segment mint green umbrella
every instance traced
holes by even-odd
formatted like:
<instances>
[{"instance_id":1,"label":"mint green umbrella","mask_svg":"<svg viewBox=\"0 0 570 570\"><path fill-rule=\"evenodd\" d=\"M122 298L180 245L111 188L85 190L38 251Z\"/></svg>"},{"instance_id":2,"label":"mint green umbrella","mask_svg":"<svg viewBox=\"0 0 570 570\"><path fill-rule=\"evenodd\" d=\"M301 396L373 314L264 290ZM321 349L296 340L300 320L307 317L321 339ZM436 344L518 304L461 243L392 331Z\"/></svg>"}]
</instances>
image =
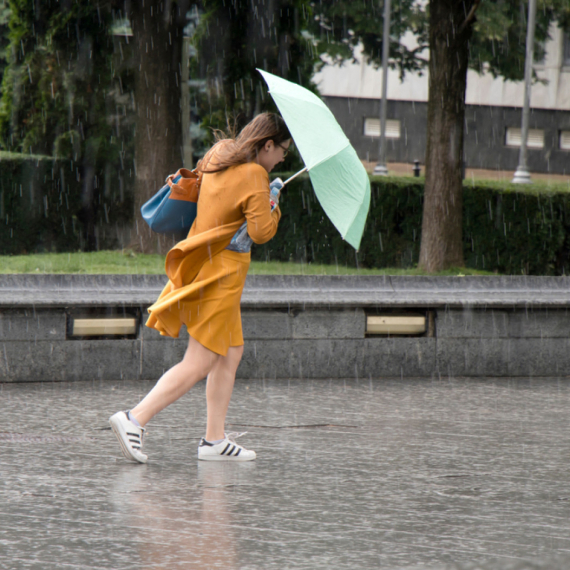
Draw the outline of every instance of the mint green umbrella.
<instances>
[{"instance_id":1,"label":"mint green umbrella","mask_svg":"<svg viewBox=\"0 0 570 570\"><path fill-rule=\"evenodd\" d=\"M306 167L295 176L307 170L319 201L327 215L345 240L358 250L364 229L370 201L370 184L368 176L357 154L329 109L315 94L298 85L258 69L268 85L269 91L289 129Z\"/></svg>"}]
</instances>

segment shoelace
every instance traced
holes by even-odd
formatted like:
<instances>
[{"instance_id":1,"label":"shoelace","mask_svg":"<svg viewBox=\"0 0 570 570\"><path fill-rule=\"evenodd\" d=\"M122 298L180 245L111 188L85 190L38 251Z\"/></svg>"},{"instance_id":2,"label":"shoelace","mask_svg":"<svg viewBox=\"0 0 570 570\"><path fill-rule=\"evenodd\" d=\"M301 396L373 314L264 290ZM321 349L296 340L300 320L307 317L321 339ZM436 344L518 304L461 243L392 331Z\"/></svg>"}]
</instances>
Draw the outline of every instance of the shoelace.
<instances>
[{"instance_id":1,"label":"shoelace","mask_svg":"<svg viewBox=\"0 0 570 570\"><path fill-rule=\"evenodd\" d=\"M236 444L236 439L243 436L247 434L249 432L245 431L247 432L233 432L227 433L225 434L225 438L232 443Z\"/></svg>"}]
</instances>

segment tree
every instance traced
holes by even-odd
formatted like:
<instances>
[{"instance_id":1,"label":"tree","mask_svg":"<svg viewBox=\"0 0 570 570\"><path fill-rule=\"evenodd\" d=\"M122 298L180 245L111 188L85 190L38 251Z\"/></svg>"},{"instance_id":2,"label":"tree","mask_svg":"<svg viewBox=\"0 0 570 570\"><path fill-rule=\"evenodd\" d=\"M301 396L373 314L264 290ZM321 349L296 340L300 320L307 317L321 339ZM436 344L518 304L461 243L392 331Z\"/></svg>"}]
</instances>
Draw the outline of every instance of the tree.
<instances>
[{"instance_id":1,"label":"tree","mask_svg":"<svg viewBox=\"0 0 570 570\"><path fill-rule=\"evenodd\" d=\"M78 215L84 249L97 249L97 233L95 229L97 218L108 217L108 209L122 200L125 170L118 165L128 161L129 122L123 109L128 105L128 96L122 92L120 76L116 74L118 62L114 54L114 39L109 32L112 26L113 14L109 3L94 4L88 1L10 0L8 64L3 77L0 110L0 135L4 149L17 152L38 154L69 159L74 174L81 182L81 210ZM103 200L103 188L109 188L109 195Z\"/></svg>"},{"instance_id":2,"label":"tree","mask_svg":"<svg viewBox=\"0 0 570 570\"><path fill-rule=\"evenodd\" d=\"M186 0L177 2L160 0L144 0L144 2L131 2L128 11L133 36L129 48L134 64L131 72L133 77L135 110L135 191L134 212L137 235L132 245L147 253L158 250L163 253L172 246L171 239L155 234L146 226L140 214L140 208L162 185L166 176L177 171L183 165L182 157L181 76L183 33L190 2Z\"/></svg>"},{"instance_id":3,"label":"tree","mask_svg":"<svg viewBox=\"0 0 570 570\"><path fill-rule=\"evenodd\" d=\"M7 65L8 53L7 48L10 42L9 39L9 23L11 11L9 5L8 0L0 0L0 84L6 65Z\"/></svg>"},{"instance_id":4,"label":"tree","mask_svg":"<svg viewBox=\"0 0 570 570\"><path fill-rule=\"evenodd\" d=\"M182 167L181 143L180 80L183 30L190 1L168 2L147 0L143 3L83 0L56 2L52 0L10 0L10 63L4 78L2 104L0 111L0 131L4 148L13 151L68 158L76 164L77 175L82 181L82 208L79 220L84 234L84 247L89 250L98 248L95 220L104 213L101 207L101 181L123 193L126 178L134 178L134 224L136 237L131 245L143 251L165 250L168 246L147 228L140 215L140 207L162 184L166 175ZM119 175L112 181L108 181L117 170Z\"/></svg>"},{"instance_id":5,"label":"tree","mask_svg":"<svg viewBox=\"0 0 570 570\"><path fill-rule=\"evenodd\" d=\"M311 80L318 57L313 45L305 31L312 19L307 0L202 0L203 14L195 36L196 56L193 60L193 76L205 80L203 92L195 95L204 128L226 128L228 118L235 121L238 130L261 111L276 111L272 98L267 95L267 88L256 67L317 91ZM212 139L207 137L204 144L209 144Z\"/></svg>"},{"instance_id":6,"label":"tree","mask_svg":"<svg viewBox=\"0 0 570 570\"><path fill-rule=\"evenodd\" d=\"M426 174L419 266L430 273L450 267L460 267L464 266L462 231L462 171L466 86L469 51L468 44L473 32L473 16L479 0L467 0L463 3L452 0L432 0L429 5L429 82L427 119Z\"/></svg>"},{"instance_id":7,"label":"tree","mask_svg":"<svg viewBox=\"0 0 570 570\"><path fill-rule=\"evenodd\" d=\"M429 47L429 89L426 158L426 177L420 258L419 265L429 273L463 264L462 239L462 187L463 131L465 112L465 92L468 67L513 80L521 80L524 74L526 23L526 3L519 0L430 0L424 12L420 5L401 0L394 5L393 37L400 38L407 29L415 34L419 46L409 50L396 40L390 45L391 65L400 67L401 73L421 69L425 62L422 51ZM356 45L362 45L366 57L376 65L380 65L382 23L380 9L372 2L364 0L355 3L347 0L335 0L329 3L313 3L315 13L320 13L317 22L320 50L342 59L348 58ZM570 7L566 0L541 0L538 11L535 52L540 60L550 25L555 19L566 29L570 22ZM371 19L362 17L366 10L374 16L375 33Z\"/></svg>"},{"instance_id":8,"label":"tree","mask_svg":"<svg viewBox=\"0 0 570 570\"><path fill-rule=\"evenodd\" d=\"M469 65L480 72L489 71L492 75L520 81L524 76L526 24L527 5L516 0L497 2L477 0L431 0L429 4L429 86L426 154L426 177L419 266L430 273L464 265L462 221L462 176L466 80ZM567 23L570 12L568 5L557 0L545 0L537 20L535 54L538 61L544 58L544 47L550 25L557 17L562 24Z\"/></svg>"},{"instance_id":9,"label":"tree","mask_svg":"<svg viewBox=\"0 0 570 570\"><path fill-rule=\"evenodd\" d=\"M312 46L301 34L309 16L305 0L203 0L198 3L145 0L143 5L132 3L129 13L132 26L135 63L134 97L136 104L136 142L135 151L136 169L135 214L138 219L138 237L141 251L149 251L157 246L161 252L171 247L171 241L152 234L140 219L139 208L159 187L167 174L175 171L182 166L181 67L187 61L182 56L182 39L189 14L192 25L193 56L191 60L191 81L198 87L193 90L193 119L202 121L201 140L192 142L197 159L213 141L212 129L226 129L228 121L238 130L260 111L276 110L256 67L261 67L271 72L314 88L311 82L316 54L308 53ZM291 166L294 157L287 160Z\"/></svg>"}]
</instances>

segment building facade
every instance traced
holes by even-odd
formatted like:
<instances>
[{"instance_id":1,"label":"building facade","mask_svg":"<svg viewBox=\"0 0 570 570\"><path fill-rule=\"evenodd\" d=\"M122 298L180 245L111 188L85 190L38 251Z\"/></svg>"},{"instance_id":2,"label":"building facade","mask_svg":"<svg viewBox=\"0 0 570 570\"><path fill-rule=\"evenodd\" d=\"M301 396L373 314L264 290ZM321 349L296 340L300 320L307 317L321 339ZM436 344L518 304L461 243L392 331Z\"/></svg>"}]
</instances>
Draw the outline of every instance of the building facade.
<instances>
[{"instance_id":1,"label":"building facade","mask_svg":"<svg viewBox=\"0 0 570 570\"><path fill-rule=\"evenodd\" d=\"M512 82L470 70L467 81L464 156L466 167L514 171L518 166L521 135L521 124L524 89L523 82ZM570 36L554 26L551 31L551 40L547 43L545 60L535 65L535 70L541 82L534 83L531 92L530 129L528 143L528 166L532 172L570 174ZM382 70L365 63L364 58L357 54L358 63L346 63L341 66L327 65L314 77L325 100L360 156L362 160L376 161L378 157L380 128L380 95L382 91ZM388 104L386 132L388 162L424 162L427 122L428 74L406 74L402 82L396 69L388 72Z\"/></svg>"}]
</instances>

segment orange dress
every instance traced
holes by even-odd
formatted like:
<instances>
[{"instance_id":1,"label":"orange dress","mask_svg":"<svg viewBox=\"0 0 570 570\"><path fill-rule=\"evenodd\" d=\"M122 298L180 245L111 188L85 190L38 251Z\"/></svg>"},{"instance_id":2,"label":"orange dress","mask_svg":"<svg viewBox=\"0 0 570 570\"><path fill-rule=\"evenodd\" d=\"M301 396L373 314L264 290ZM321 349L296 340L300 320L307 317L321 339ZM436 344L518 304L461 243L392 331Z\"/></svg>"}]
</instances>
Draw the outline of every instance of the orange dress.
<instances>
[{"instance_id":1,"label":"orange dress","mask_svg":"<svg viewBox=\"0 0 570 570\"><path fill-rule=\"evenodd\" d=\"M247 220L248 234L255 243L261 244L267 242L275 235L281 214L278 207L271 213L269 194L269 179L267 171L257 163L245 163L218 173L204 174L197 206L197 216L187 238L175 246L167 255L165 266L169 281L156 302L148 309L150 314L146 325L159 331L161 335L177 338L182 324L186 325L190 336L217 354L226 355L229 347L243 345L240 305L241 297L251 257L250 253L241 253L225 249L243 222Z\"/></svg>"}]
</instances>

